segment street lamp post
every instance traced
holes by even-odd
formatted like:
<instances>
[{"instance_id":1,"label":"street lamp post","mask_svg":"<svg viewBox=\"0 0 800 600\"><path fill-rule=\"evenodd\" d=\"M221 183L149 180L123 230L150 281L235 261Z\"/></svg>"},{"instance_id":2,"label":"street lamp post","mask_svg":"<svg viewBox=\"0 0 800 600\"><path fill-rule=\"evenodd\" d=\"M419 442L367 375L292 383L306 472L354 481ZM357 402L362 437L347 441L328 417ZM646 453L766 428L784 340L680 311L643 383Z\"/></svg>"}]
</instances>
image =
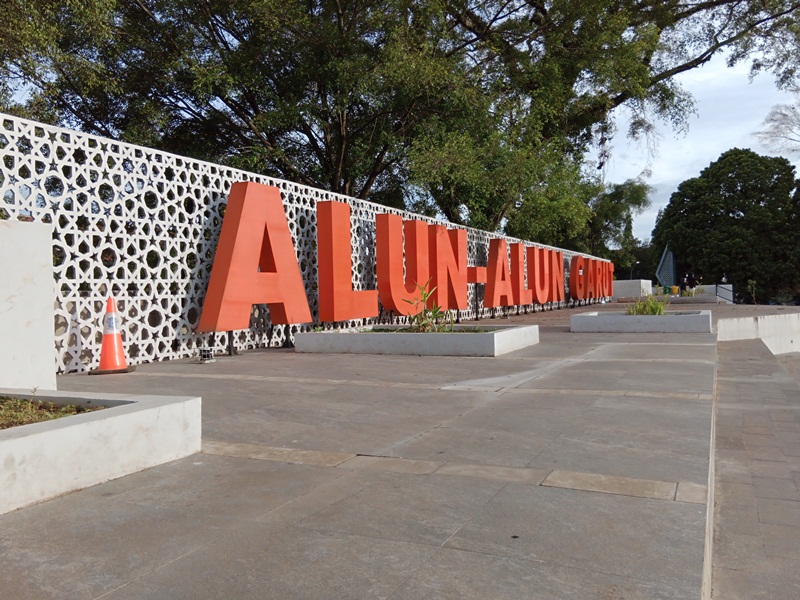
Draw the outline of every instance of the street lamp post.
<instances>
[{"instance_id":1,"label":"street lamp post","mask_svg":"<svg viewBox=\"0 0 800 600\"><path fill-rule=\"evenodd\" d=\"M636 261L631 267L630 273L629 276L629 280L632 280L632 276L634 268L636 265L640 264L640 261Z\"/></svg>"}]
</instances>

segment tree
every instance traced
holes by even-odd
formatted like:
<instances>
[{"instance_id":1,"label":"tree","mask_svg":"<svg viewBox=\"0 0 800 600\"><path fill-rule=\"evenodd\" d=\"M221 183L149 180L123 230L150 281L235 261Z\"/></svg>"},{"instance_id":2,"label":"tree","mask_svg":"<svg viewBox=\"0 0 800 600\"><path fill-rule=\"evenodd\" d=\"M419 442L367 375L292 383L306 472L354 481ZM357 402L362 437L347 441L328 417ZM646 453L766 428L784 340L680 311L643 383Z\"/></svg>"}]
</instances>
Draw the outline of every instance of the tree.
<instances>
[{"instance_id":1,"label":"tree","mask_svg":"<svg viewBox=\"0 0 800 600\"><path fill-rule=\"evenodd\" d=\"M780 153L795 154L800 154L800 99L794 104L780 104L773 106L762 124L762 129L755 133L756 137L768 147Z\"/></svg>"},{"instance_id":2,"label":"tree","mask_svg":"<svg viewBox=\"0 0 800 600\"><path fill-rule=\"evenodd\" d=\"M589 253L600 257L611 258L610 251L614 249L627 253L632 257L637 244L632 232L633 215L639 214L650 206L649 194L652 189L642 181L634 179L609 186L589 201L591 216L587 225L587 245Z\"/></svg>"},{"instance_id":3,"label":"tree","mask_svg":"<svg viewBox=\"0 0 800 600\"><path fill-rule=\"evenodd\" d=\"M653 234L653 246L661 249L668 243L679 262L690 264L697 275L703 275L707 281L719 281L725 273L737 290L745 291L750 280L756 281L760 299L771 300L800 296L800 273L796 267L800 262L800 191L794 168L786 159L762 156L749 150L733 149L724 153L697 176L681 183L657 222Z\"/></svg>"},{"instance_id":4,"label":"tree","mask_svg":"<svg viewBox=\"0 0 800 600\"><path fill-rule=\"evenodd\" d=\"M393 206L421 205L457 221L495 229L507 222L520 230L543 230L539 222L523 224L524 218L553 223L544 233L550 241L568 241L580 233L574 219L589 218L581 203L561 189L593 140L605 140L612 130L613 110L624 103L637 114L633 131L641 131L652 114L681 123L690 101L672 78L709 60L714 53L729 49L732 63L756 55L755 69L772 69L782 84L789 85L794 77L798 3L787 0L760 2L716 0L654 2L637 0L350 0L297 2L290 0L7 0L0 4L0 98L6 110L116 138L229 164Z\"/></svg>"}]
</instances>

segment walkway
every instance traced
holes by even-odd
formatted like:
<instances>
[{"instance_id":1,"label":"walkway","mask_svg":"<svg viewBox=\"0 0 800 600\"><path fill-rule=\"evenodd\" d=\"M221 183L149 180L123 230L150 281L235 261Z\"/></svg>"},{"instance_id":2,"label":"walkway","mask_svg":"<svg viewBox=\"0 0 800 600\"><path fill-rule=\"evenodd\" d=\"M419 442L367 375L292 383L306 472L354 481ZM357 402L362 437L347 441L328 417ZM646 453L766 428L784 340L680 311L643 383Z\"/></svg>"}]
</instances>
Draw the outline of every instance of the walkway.
<instances>
[{"instance_id":1,"label":"walkway","mask_svg":"<svg viewBox=\"0 0 800 600\"><path fill-rule=\"evenodd\" d=\"M673 599L700 598L715 370L719 367L717 490L719 532L716 537L715 581L719 598L788 598L800 570L790 538L800 523L792 511L800 499L784 497L795 484L792 453L793 413L775 405L800 403L797 384L759 342L734 342L717 346L713 335L626 335L570 334L563 325L571 310L512 318L542 322L540 345L496 359L298 355L286 350L263 350L201 366L183 361L140 366L135 373L109 377L61 377L59 388L203 396L204 453L0 517L0 598L80 598L393 599ZM760 539L765 549L762 562L747 559ZM727 444L739 459L728 470ZM776 442L766 444L766 419ZM784 570L775 571L777 555Z\"/></svg>"}]
</instances>

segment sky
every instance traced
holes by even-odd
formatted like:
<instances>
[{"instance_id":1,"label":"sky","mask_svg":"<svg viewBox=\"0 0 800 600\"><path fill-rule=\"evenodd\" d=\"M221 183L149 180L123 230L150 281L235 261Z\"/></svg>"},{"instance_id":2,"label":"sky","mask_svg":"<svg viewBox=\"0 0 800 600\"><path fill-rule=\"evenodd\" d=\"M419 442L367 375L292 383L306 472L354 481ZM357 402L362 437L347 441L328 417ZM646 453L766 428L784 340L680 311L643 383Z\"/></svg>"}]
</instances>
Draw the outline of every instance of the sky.
<instances>
[{"instance_id":1,"label":"sky","mask_svg":"<svg viewBox=\"0 0 800 600\"><path fill-rule=\"evenodd\" d=\"M747 148L764 155L778 155L759 143L752 133L759 130L772 105L792 102L795 96L775 88L773 78L770 73L761 74L750 83L748 64L739 64L732 68L726 67L724 56L716 56L704 66L680 75L677 80L694 96L696 114L689 116L687 133L676 132L669 124L657 123L659 135L656 145L656 156L648 159L646 144L626 139L627 124L623 112L617 116L617 133L612 141L612 154L603 174L606 183L618 183L641 175L648 168L651 175L644 180L655 189L651 195L652 207L634 218L633 235L643 241L649 241L658 210L667 204L670 196L682 181L699 175L701 171L728 149ZM797 156L789 157L800 173L800 161Z\"/></svg>"}]
</instances>

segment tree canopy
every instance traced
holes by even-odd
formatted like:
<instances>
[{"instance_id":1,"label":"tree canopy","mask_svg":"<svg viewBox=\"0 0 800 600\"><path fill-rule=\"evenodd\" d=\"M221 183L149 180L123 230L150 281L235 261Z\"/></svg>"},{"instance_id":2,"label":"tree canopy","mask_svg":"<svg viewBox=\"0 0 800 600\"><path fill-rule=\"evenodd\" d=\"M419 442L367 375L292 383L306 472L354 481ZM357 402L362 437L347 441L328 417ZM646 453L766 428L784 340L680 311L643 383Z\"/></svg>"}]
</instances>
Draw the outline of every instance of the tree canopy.
<instances>
[{"instance_id":1,"label":"tree canopy","mask_svg":"<svg viewBox=\"0 0 800 600\"><path fill-rule=\"evenodd\" d=\"M800 154L800 93L797 101L792 104L780 104L773 106L762 124L762 129L756 132L756 137L769 148L781 153L792 154Z\"/></svg>"},{"instance_id":2,"label":"tree canopy","mask_svg":"<svg viewBox=\"0 0 800 600\"><path fill-rule=\"evenodd\" d=\"M5 110L123 140L229 164L393 206L408 207L443 215L452 221L484 228L536 232L547 242L565 244L577 238L590 216L582 159L589 144L603 143L613 131L613 110L624 104L635 112L631 133L644 131L653 115L682 123L691 101L672 78L707 61L716 53L728 49L731 62L757 57L752 67L772 70L783 86L795 81L799 1L671 0L330 0L131 0L7 0L0 5L0 100Z\"/></svg>"},{"instance_id":3,"label":"tree canopy","mask_svg":"<svg viewBox=\"0 0 800 600\"><path fill-rule=\"evenodd\" d=\"M800 183L796 180L794 167L784 158L761 156L749 150L733 149L724 153L694 178L682 182L657 221L653 234L653 245L659 249L668 243L678 262L691 267L696 274L711 282L720 281L724 273L739 293L746 292L750 281L754 281L758 300L790 299L800 295Z\"/></svg>"}]
</instances>

